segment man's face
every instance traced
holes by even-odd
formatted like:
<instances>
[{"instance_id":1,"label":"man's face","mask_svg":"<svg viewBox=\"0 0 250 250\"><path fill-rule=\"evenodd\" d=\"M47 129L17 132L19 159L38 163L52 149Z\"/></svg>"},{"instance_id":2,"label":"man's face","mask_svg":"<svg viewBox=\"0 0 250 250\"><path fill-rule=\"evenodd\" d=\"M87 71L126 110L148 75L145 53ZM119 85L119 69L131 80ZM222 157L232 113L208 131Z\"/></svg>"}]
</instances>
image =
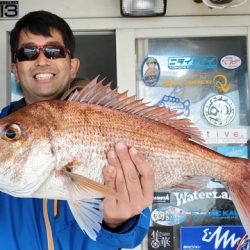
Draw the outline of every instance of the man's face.
<instances>
[{"instance_id":1,"label":"man's face","mask_svg":"<svg viewBox=\"0 0 250 250\"><path fill-rule=\"evenodd\" d=\"M75 58L71 59L67 53L66 58L48 59L40 49L40 54L35 60L29 61L17 61L11 65L13 74L14 72L16 80L21 86L24 93L25 99L28 104L39 101L43 100L47 100L56 99L62 95L65 90L69 87L71 81L75 78L79 65L79 60ZM20 48L28 45L29 47L34 46L38 46L49 45L53 44L64 46L63 40L60 32L55 29L51 29L51 37L45 37L41 35L36 35L29 32L21 31L19 41L18 48Z\"/></svg>"}]
</instances>

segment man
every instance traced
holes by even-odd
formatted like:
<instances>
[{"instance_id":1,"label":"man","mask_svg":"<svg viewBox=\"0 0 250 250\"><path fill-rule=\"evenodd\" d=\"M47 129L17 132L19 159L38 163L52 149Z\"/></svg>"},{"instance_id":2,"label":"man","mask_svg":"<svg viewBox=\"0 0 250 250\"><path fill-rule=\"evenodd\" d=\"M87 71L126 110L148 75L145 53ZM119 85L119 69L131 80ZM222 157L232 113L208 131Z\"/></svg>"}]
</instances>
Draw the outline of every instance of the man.
<instances>
[{"instance_id":1,"label":"man","mask_svg":"<svg viewBox=\"0 0 250 250\"><path fill-rule=\"evenodd\" d=\"M110 198L105 198L103 202L104 216L102 228L97 237L96 241L91 240L78 226L68 206L66 201L60 201L33 199L24 199L12 197L0 192L0 249L16 250L61 249L67 250L72 249L106 249L131 248L141 243L148 229L149 221L149 211L147 207L152 201L154 181L153 170L138 151L134 148L128 149L123 143L119 143L107 155L110 166L106 167L104 171L105 184L116 191L122 198L120 202ZM11 69L22 89L25 97L17 102L12 103L3 109L0 118L5 116L24 106L38 101L58 99L70 88L70 83L75 78L79 65L79 60L74 57L74 36L68 24L61 18L51 13L44 11L30 12L18 21L11 33L10 39L12 59Z\"/></svg>"}]
</instances>

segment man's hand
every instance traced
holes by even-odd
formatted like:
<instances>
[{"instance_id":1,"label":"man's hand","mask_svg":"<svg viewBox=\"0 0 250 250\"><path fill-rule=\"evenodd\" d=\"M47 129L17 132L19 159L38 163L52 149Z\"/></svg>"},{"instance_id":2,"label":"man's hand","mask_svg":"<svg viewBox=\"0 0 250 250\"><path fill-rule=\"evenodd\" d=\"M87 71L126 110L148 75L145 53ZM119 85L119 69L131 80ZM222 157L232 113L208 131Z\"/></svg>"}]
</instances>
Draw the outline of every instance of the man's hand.
<instances>
[{"instance_id":1,"label":"man's hand","mask_svg":"<svg viewBox=\"0 0 250 250\"><path fill-rule=\"evenodd\" d=\"M110 227L115 228L134 216L139 214L152 203L154 188L154 175L153 170L149 163L147 163L143 157L143 155L134 148L129 149L124 143L117 143L114 150L108 151L108 158L109 166L103 170L105 184L113 189L117 192L120 199L118 201L110 197L106 197L103 204L104 210L104 222Z\"/></svg>"}]
</instances>

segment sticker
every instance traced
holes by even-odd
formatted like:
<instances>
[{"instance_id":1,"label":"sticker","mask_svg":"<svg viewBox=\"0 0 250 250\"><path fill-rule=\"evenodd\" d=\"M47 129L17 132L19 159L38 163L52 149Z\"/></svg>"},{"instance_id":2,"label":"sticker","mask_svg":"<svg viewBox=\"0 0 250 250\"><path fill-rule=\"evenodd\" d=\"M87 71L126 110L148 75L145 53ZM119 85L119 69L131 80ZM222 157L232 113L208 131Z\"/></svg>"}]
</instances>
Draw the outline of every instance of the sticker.
<instances>
[{"instance_id":1,"label":"sticker","mask_svg":"<svg viewBox=\"0 0 250 250\"><path fill-rule=\"evenodd\" d=\"M228 55L221 58L220 62L221 66L227 69L234 69L238 68L241 64L241 60L238 56L232 55Z\"/></svg>"},{"instance_id":2,"label":"sticker","mask_svg":"<svg viewBox=\"0 0 250 250\"><path fill-rule=\"evenodd\" d=\"M170 203L170 192L154 192L153 203Z\"/></svg>"},{"instance_id":3,"label":"sticker","mask_svg":"<svg viewBox=\"0 0 250 250\"><path fill-rule=\"evenodd\" d=\"M229 92L230 88L229 90L229 84L228 80L226 76L222 74L219 75L216 75L214 76L212 81L214 86L215 86L216 90L217 88L220 93L225 93Z\"/></svg>"},{"instance_id":4,"label":"sticker","mask_svg":"<svg viewBox=\"0 0 250 250\"><path fill-rule=\"evenodd\" d=\"M202 136L207 144L243 144L247 143L248 139L248 134L247 129L243 128L238 128L240 129L201 129Z\"/></svg>"},{"instance_id":5,"label":"sticker","mask_svg":"<svg viewBox=\"0 0 250 250\"><path fill-rule=\"evenodd\" d=\"M197 76L193 76L195 77L195 79L191 79L183 77L179 79L168 79L160 84L163 85L161 86L168 87L178 86L195 85L212 85L216 92L221 93L226 93L230 91L235 89L236 87L234 84L230 83L226 75L222 74L217 74L213 76L210 76L205 74L201 74Z\"/></svg>"},{"instance_id":6,"label":"sticker","mask_svg":"<svg viewBox=\"0 0 250 250\"><path fill-rule=\"evenodd\" d=\"M0 18L9 18L18 17L19 15L19 5L18 1L0 1Z\"/></svg>"},{"instance_id":7,"label":"sticker","mask_svg":"<svg viewBox=\"0 0 250 250\"><path fill-rule=\"evenodd\" d=\"M187 57L169 57L168 60L168 68L173 70L180 69L192 69L196 70L207 69L216 69L217 67L217 57L215 56L189 56Z\"/></svg>"},{"instance_id":8,"label":"sticker","mask_svg":"<svg viewBox=\"0 0 250 250\"><path fill-rule=\"evenodd\" d=\"M164 206L156 208L152 213L151 216L152 221L160 225L167 226L171 226L179 224L185 221L186 219L186 214L184 210L180 208L171 206Z\"/></svg>"},{"instance_id":9,"label":"sticker","mask_svg":"<svg viewBox=\"0 0 250 250\"><path fill-rule=\"evenodd\" d=\"M159 80L160 76L160 67L158 61L153 57L147 57L143 62L141 70L141 77L146 86L150 86L151 87L156 85Z\"/></svg>"},{"instance_id":10,"label":"sticker","mask_svg":"<svg viewBox=\"0 0 250 250\"><path fill-rule=\"evenodd\" d=\"M176 200L176 204L177 206L181 206L195 201L204 202L204 200L211 199L221 199L226 201L229 200L231 201L231 197L230 197L228 192L225 190L219 192L219 191L193 191L187 192L189 191L184 191L178 190L180 191L174 191L173 194L175 196Z\"/></svg>"},{"instance_id":11,"label":"sticker","mask_svg":"<svg viewBox=\"0 0 250 250\"><path fill-rule=\"evenodd\" d=\"M216 95L214 96L213 96L207 100L204 106L204 115L208 122L213 125L216 126L220 127L225 126L231 123L233 120L235 116L235 106L232 100L228 97L224 95Z\"/></svg>"},{"instance_id":12,"label":"sticker","mask_svg":"<svg viewBox=\"0 0 250 250\"><path fill-rule=\"evenodd\" d=\"M229 157L233 157L244 158L248 159L248 146L220 146L216 148L216 151L219 152L219 153Z\"/></svg>"},{"instance_id":13,"label":"sticker","mask_svg":"<svg viewBox=\"0 0 250 250\"><path fill-rule=\"evenodd\" d=\"M172 250L174 249L173 236L173 228L171 227L167 227L155 226L149 228L148 237L148 250L154 250L152 249L163 250Z\"/></svg>"},{"instance_id":14,"label":"sticker","mask_svg":"<svg viewBox=\"0 0 250 250\"><path fill-rule=\"evenodd\" d=\"M182 112L186 117L189 116L190 112L190 104L191 106L190 100L187 100L181 101L181 99L177 97L169 95L164 95L160 101L159 100L158 104L160 107L164 107L164 106L174 110L178 110Z\"/></svg>"},{"instance_id":15,"label":"sticker","mask_svg":"<svg viewBox=\"0 0 250 250\"><path fill-rule=\"evenodd\" d=\"M207 211L201 209L195 210L190 211L190 212L186 212L187 216L190 213L191 220L197 223L202 223L203 220L211 221L214 220L224 220L239 219L239 215L236 209L228 210L218 210L213 208L213 210Z\"/></svg>"},{"instance_id":16,"label":"sticker","mask_svg":"<svg viewBox=\"0 0 250 250\"><path fill-rule=\"evenodd\" d=\"M235 250L239 242L245 233L244 227L240 226L198 226L194 227L181 227L180 232L180 250L196 250L198 249L203 250L209 250L213 249L220 250Z\"/></svg>"},{"instance_id":17,"label":"sticker","mask_svg":"<svg viewBox=\"0 0 250 250\"><path fill-rule=\"evenodd\" d=\"M250 239L249 239L247 234L245 234L239 242L239 243L236 250L249 250L250 248Z\"/></svg>"}]
</instances>

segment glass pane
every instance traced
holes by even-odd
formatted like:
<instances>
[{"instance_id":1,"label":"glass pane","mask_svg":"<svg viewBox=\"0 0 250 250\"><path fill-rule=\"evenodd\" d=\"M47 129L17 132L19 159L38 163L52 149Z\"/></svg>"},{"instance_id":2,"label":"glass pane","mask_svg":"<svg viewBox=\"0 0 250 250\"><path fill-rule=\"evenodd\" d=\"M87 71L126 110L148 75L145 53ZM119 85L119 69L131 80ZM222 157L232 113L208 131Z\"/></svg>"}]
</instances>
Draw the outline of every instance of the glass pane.
<instances>
[{"instance_id":1,"label":"glass pane","mask_svg":"<svg viewBox=\"0 0 250 250\"><path fill-rule=\"evenodd\" d=\"M246 37L204 37L202 38L178 38L158 39L138 40L136 44L137 46L137 58L138 62L137 79L139 95L154 103L176 109L183 113L183 116L189 118L201 129L208 144L247 144L247 131L249 123L249 99L247 65Z\"/></svg>"},{"instance_id":2,"label":"glass pane","mask_svg":"<svg viewBox=\"0 0 250 250\"><path fill-rule=\"evenodd\" d=\"M117 83L116 68L116 40L114 32L102 32L99 34L96 32L92 34L90 33L83 34L85 33L78 34L75 36L76 40L76 57L80 58L81 63L80 68L78 72L78 77L86 78L90 80L94 78L98 75L100 75L100 78L106 78L105 82L112 81L113 83L112 87L115 87Z\"/></svg>"},{"instance_id":3,"label":"glass pane","mask_svg":"<svg viewBox=\"0 0 250 250\"><path fill-rule=\"evenodd\" d=\"M245 36L231 37L202 37L172 38L140 39L136 40L137 68L137 86L139 98L144 98L152 103L171 108L182 112L182 116L190 119L202 132L210 148L226 155L248 158L248 153L249 109L249 93L247 63L247 42ZM142 245L142 249L236 249L239 241L245 233L234 205L227 191L219 181L214 179L206 183L203 188L188 190L178 188L156 192L153 203L150 230L147 237Z\"/></svg>"}]
</instances>

